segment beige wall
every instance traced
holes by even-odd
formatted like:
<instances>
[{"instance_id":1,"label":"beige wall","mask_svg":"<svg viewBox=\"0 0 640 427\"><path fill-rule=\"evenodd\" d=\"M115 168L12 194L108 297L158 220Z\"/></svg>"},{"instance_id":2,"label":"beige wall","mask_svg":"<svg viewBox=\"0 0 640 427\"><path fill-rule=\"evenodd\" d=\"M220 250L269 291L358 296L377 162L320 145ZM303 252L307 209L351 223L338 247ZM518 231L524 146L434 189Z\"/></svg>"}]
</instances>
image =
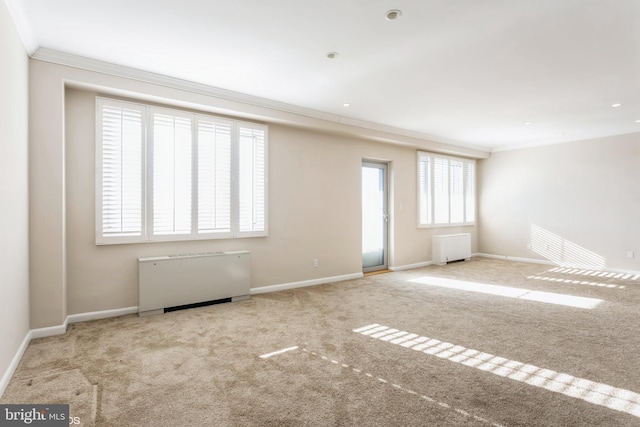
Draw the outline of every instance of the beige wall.
<instances>
[{"instance_id":1,"label":"beige wall","mask_svg":"<svg viewBox=\"0 0 640 427\"><path fill-rule=\"evenodd\" d=\"M480 253L539 259L564 259L597 264L602 261L607 268L636 271L640 270L640 156L640 133L518 150L494 153L490 158L479 162L480 216L478 241ZM526 248L533 239L542 241L536 251ZM635 251L635 259L628 259L625 255L628 250Z\"/></svg>"},{"instance_id":2,"label":"beige wall","mask_svg":"<svg viewBox=\"0 0 640 427\"><path fill-rule=\"evenodd\" d=\"M2 305L0 312L0 395L3 390L5 374L29 330L28 226L28 57L16 31L4 1L0 3L0 85L0 178L2 205L0 213L0 298Z\"/></svg>"},{"instance_id":3,"label":"beige wall","mask_svg":"<svg viewBox=\"0 0 640 427\"><path fill-rule=\"evenodd\" d=\"M327 132L309 129L309 118L270 112L204 95L44 62L31 60L31 148L39 153L33 156L31 165L32 195L31 227L35 237L32 243L32 327L61 325L66 315L137 306L137 257L180 253L246 249L252 251L252 287L284 284L351 274L361 272L360 168L363 157L390 161L392 185L392 266L404 266L431 260L431 235L466 231L473 232L473 251L476 247L476 227L437 229L417 229L416 224L416 147L376 142L346 135L329 122L326 126ZM269 172L269 237L247 239L98 246L94 242L95 95L106 91L137 98L151 98L216 112L232 113L239 118L248 113L252 118L275 122L270 124ZM313 268L313 258L319 259L319 268ZM313 127L322 128L316 120Z\"/></svg>"}]
</instances>

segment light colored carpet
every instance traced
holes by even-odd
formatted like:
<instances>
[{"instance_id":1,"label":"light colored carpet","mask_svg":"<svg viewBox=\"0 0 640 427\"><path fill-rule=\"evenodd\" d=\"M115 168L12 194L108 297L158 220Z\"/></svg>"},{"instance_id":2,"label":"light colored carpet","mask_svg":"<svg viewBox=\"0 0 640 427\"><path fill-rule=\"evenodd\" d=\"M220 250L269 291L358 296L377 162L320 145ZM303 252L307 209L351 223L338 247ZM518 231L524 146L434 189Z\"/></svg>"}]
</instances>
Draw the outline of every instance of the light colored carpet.
<instances>
[{"instance_id":1,"label":"light colored carpet","mask_svg":"<svg viewBox=\"0 0 640 427\"><path fill-rule=\"evenodd\" d=\"M351 426L640 426L640 279L631 277L601 277L594 273L550 271L550 266L476 258L468 262L370 276L361 279L254 296L249 300L140 318L134 315L71 325L65 335L32 341L2 399L1 403L71 403L71 415L80 418L83 426ZM574 308L570 295L594 308Z\"/></svg>"}]
</instances>

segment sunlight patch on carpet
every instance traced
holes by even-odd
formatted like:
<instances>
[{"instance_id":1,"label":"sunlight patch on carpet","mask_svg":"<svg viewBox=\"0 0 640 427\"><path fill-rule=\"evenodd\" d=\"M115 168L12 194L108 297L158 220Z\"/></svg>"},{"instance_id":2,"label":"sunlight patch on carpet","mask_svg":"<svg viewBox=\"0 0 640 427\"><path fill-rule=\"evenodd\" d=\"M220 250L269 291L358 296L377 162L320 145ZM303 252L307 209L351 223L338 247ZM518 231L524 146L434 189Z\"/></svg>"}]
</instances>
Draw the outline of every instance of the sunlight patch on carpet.
<instances>
[{"instance_id":1,"label":"sunlight patch on carpet","mask_svg":"<svg viewBox=\"0 0 640 427\"><path fill-rule=\"evenodd\" d=\"M640 275L637 274L605 271L563 267L555 267L547 271L549 272L566 274L577 275L592 276L590 277L612 278L622 280L636 280L640 279Z\"/></svg>"},{"instance_id":2,"label":"sunlight patch on carpet","mask_svg":"<svg viewBox=\"0 0 640 427\"><path fill-rule=\"evenodd\" d=\"M532 275L534 276L528 276L527 279L546 281L568 284L575 284L591 286L600 287L604 287L612 289L624 289L627 288L623 285L610 284L598 282L593 282L582 280L576 280L557 278L545 276Z\"/></svg>"},{"instance_id":3,"label":"sunlight patch on carpet","mask_svg":"<svg viewBox=\"0 0 640 427\"><path fill-rule=\"evenodd\" d=\"M286 348L280 350L269 353L264 354L259 356L260 358L264 359L277 355L281 354L298 349L298 346L294 346Z\"/></svg>"},{"instance_id":4,"label":"sunlight patch on carpet","mask_svg":"<svg viewBox=\"0 0 640 427\"><path fill-rule=\"evenodd\" d=\"M407 388L393 382L357 368L322 355L302 347L302 351L310 355L332 364L341 366L342 368L351 370L355 374L363 375L377 381L382 384L397 390L414 396L430 403L435 404L444 409L453 411L468 418L490 425L493 427L505 427L500 424L495 423L482 417L472 414L467 411L452 406L445 402L440 401Z\"/></svg>"},{"instance_id":5,"label":"sunlight patch on carpet","mask_svg":"<svg viewBox=\"0 0 640 427\"><path fill-rule=\"evenodd\" d=\"M627 390L562 373L471 349L461 346L377 324L374 324L352 330L356 333L418 351L457 363L551 391L556 392L594 404L640 417L640 394Z\"/></svg>"},{"instance_id":6,"label":"sunlight patch on carpet","mask_svg":"<svg viewBox=\"0 0 640 427\"><path fill-rule=\"evenodd\" d=\"M486 294L546 303L561 305L578 308L592 309L599 305L604 300L593 298L581 297L572 295L530 290L526 289L495 285L436 277L429 276L425 276L415 279L408 280L409 282L432 286Z\"/></svg>"}]
</instances>

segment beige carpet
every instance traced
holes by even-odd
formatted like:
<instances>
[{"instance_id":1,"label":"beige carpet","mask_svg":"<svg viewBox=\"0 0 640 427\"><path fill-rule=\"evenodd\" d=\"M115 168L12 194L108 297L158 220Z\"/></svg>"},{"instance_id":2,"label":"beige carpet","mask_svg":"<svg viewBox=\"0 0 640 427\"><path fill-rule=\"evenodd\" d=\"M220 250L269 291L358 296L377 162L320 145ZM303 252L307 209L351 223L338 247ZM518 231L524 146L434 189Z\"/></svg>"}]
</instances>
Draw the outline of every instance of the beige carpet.
<instances>
[{"instance_id":1,"label":"beige carpet","mask_svg":"<svg viewBox=\"0 0 640 427\"><path fill-rule=\"evenodd\" d=\"M551 271L549 266L476 258L467 262L371 276L362 279L255 296L247 301L216 305L143 318L134 315L71 325L65 335L32 341L0 403L71 403L71 415L80 419L83 426L445 426L466 425L491 426L640 426L640 280L629 276L609 277L583 271Z\"/></svg>"}]
</instances>

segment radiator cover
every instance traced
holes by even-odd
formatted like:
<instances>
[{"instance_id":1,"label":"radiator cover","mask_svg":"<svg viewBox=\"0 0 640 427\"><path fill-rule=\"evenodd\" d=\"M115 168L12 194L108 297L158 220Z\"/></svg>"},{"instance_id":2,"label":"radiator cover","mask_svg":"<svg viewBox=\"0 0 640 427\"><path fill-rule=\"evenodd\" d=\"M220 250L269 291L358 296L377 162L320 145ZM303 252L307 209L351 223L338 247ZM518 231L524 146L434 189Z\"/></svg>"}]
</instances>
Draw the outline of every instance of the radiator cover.
<instances>
[{"instance_id":1,"label":"radiator cover","mask_svg":"<svg viewBox=\"0 0 640 427\"><path fill-rule=\"evenodd\" d=\"M249 298L250 290L250 253L246 251L236 251L232 252L222 252L139 258L138 263L139 302L138 309L140 316L163 313L165 308L187 305L230 298L235 301Z\"/></svg>"},{"instance_id":2,"label":"radiator cover","mask_svg":"<svg viewBox=\"0 0 640 427\"><path fill-rule=\"evenodd\" d=\"M445 264L452 261L467 260L471 258L471 242L470 233L462 233L458 234L442 235L433 236L433 244L432 248L433 258L433 263L439 265Z\"/></svg>"}]
</instances>

